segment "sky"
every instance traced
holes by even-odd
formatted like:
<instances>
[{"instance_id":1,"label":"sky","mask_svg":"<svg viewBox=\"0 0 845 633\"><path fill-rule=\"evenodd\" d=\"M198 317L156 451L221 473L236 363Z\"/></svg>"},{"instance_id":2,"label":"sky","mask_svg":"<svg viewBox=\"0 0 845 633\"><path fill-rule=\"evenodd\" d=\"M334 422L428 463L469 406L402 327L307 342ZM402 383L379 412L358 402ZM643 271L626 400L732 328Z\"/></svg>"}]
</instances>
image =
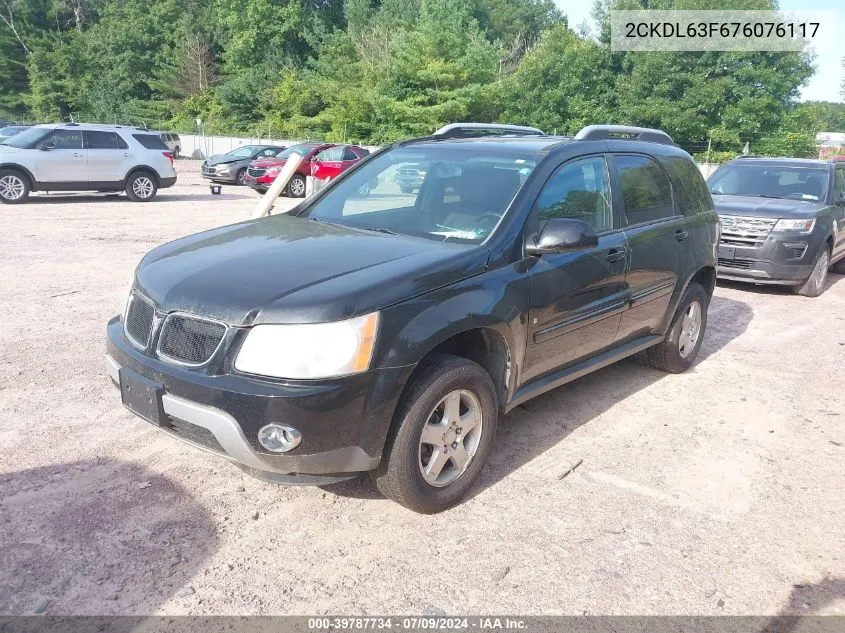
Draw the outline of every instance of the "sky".
<instances>
[{"instance_id":1,"label":"sky","mask_svg":"<svg viewBox=\"0 0 845 633\"><path fill-rule=\"evenodd\" d=\"M818 51L815 61L816 73L801 93L801 100L843 101L841 90L844 75L843 62L845 58L845 3L841 0L780 0L779 4L782 10L837 10L837 48ZM555 0L558 7L567 15L570 27L576 29L584 20L594 27L591 15L594 0Z\"/></svg>"}]
</instances>

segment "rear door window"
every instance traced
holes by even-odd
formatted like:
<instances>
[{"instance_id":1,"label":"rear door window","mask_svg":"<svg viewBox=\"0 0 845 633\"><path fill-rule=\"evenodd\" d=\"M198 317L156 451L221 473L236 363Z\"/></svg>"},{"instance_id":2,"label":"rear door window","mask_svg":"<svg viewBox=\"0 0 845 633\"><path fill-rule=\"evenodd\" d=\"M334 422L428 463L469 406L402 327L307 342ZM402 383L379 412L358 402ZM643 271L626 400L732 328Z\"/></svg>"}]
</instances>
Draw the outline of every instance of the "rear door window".
<instances>
[{"instance_id":1,"label":"rear door window","mask_svg":"<svg viewBox=\"0 0 845 633\"><path fill-rule=\"evenodd\" d=\"M665 172L655 160L643 155L614 155L613 159L622 195L624 213L629 226L651 222L675 216L673 204L671 184Z\"/></svg>"},{"instance_id":2,"label":"rear door window","mask_svg":"<svg viewBox=\"0 0 845 633\"><path fill-rule=\"evenodd\" d=\"M353 161L358 160L359 157L347 146L344 150L342 160L345 161Z\"/></svg>"},{"instance_id":3,"label":"rear door window","mask_svg":"<svg viewBox=\"0 0 845 633\"><path fill-rule=\"evenodd\" d=\"M151 134L133 134L133 138L137 141L144 147L147 149L156 150L168 150L167 146L159 136Z\"/></svg>"},{"instance_id":4,"label":"rear door window","mask_svg":"<svg viewBox=\"0 0 845 633\"><path fill-rule=\"evenodd\" d=\"M89 130L84 132L85 143L86 148L91 149L115 149L113 150L127 149L129 145L115 132Z\"/></svg>"},{"instance_id":5,"label":"rear door window","mask_svg":"<svg viewBox=\"0 0 845 633\"><path fill-rule=\"evenodd\" d=\"M663 159L664 165L676 184L675 190L681 211L686 215L691 215L708 211L713 209L712 198L702 175L697 166L690 160L674 156Z\"/></svg>"}]
</instances>

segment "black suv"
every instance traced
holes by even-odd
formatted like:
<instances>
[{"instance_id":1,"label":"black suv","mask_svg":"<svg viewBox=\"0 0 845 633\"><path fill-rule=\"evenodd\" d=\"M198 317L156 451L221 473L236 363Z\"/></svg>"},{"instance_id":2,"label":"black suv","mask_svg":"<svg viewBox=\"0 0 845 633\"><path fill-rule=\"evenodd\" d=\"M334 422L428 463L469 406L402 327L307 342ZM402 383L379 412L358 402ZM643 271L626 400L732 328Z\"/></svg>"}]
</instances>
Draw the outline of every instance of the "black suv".
<instances>
[{"instance_id":1,"label":"black suv","mask_svg":"<svg viewBox=\"0 0 845 633\"><path fill-rule=\"evenodd\" d=\"M690 368L702 343L715 278L718 222L707 187L691 158L659 130L590 125L573 138L551 137L529 128L453 124L430 137L402 142L371 155L289 213L210 230L153 249L139 264L123 317L109 321L107 366L127 408L173 435L231 460L251 474L272 482L326 484L369 471L381 493L418 512L437 512L458 501L470 488L491 452L498 418L522 402L623 358L645 351L653 366L672 373ZM403 192L396 176L410 166L426 175L418 188Z\"/></svg>"},{"instance_id":2,"label":"black suv","mask_svg":"<svg viewBox=\"0 0 845 633\"><path fill-rule=\"evenodd\" d=\"M823 291L828 270L832 263L834 272L845 274L845 161L811 159L740 157L726 164L711 176L708 183L721 221L721 237L718 254L718 276L729 280L788 285L801 295L815 297Z\"/></svg>"}]
</instances>

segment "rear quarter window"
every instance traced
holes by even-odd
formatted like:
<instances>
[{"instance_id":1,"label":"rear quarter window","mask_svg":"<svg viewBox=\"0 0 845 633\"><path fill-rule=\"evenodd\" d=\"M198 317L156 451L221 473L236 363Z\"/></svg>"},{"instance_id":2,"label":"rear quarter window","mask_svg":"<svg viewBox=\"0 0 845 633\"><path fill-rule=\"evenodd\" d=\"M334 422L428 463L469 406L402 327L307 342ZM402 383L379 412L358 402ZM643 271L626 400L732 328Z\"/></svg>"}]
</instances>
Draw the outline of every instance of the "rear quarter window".
<instances>
[{"instance_id":1,"label":"rear quarter window","mask_svg":"<svg viewBox=\"0 0 845 633\"><path fill-rule=\"evenodd\" d=\"M147 149L156 150L167 150L169 149L159 136L151 134L133 134L133 138L141 144L141 145Z\"/></svg>"},{"instance_id":2,"label":"rear quarter window","mask_svg":"<svg viewBox=\"0 0 845 633\"><path fill-rule=\"evenodd\" d=\"M663 159L664 166L674 182L680 210L686 215L692 215L713 210L712 196L699 169L692 161L679 157L674 156Z\"/></svg>"}]
</instances>

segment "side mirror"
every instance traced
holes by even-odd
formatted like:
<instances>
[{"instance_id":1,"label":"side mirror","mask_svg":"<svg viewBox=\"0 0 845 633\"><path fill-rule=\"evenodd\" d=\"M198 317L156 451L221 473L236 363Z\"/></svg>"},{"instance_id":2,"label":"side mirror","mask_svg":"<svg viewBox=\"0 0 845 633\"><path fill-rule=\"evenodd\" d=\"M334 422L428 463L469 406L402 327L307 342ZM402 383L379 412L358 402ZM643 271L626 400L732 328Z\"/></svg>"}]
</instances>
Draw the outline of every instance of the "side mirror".
<instances>
[{"instance_id":1,"label":"side mirror","mask_svg":"<svg viewBox=\"0 0 845 633\"><path fill-rule=\"evenodd\" d=\"M526 254L534 256L588 249L598 247L598 236L590 225L580 220L565 218L551 218L538 235L529 237L525 247Z\"/></svg>"},{"instance_id":2,"label":"side mirror","mask_svg":"<svg viewBox=\"0 0 845 633\"><path fill-rule=\"evenodd\" d=\"M38 145L38 149L42 151L47 151L51 150L55 147L53 143L48 141L44 141L46 142L43 142Z\"/></svg>"}]
</instances>

